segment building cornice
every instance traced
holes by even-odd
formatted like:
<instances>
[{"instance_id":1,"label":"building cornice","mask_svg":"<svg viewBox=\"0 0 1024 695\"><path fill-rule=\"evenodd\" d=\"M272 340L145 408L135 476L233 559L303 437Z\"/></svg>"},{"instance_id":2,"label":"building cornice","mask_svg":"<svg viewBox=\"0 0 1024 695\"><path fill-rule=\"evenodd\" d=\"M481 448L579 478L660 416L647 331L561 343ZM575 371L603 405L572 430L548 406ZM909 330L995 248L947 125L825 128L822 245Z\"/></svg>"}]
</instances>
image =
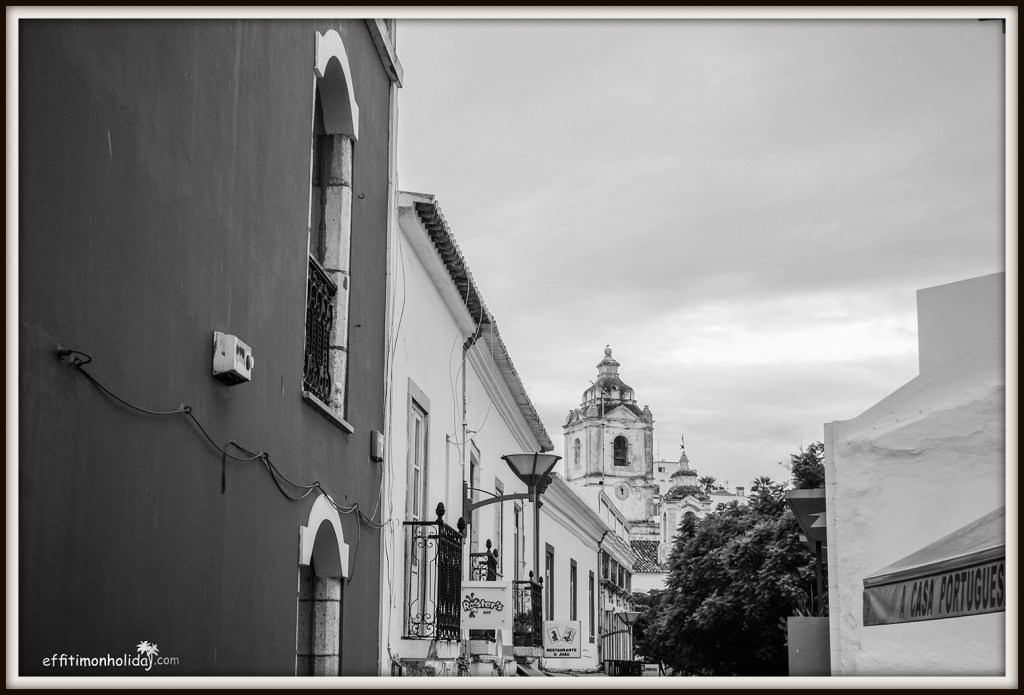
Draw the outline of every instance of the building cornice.
<instances>
[{"instance_id":1,"label":"building cornice","mask_svg":"<svg viewBox=\"0 0 1024 695\"><path fill-rule=\"evenodd\" d=\"M559 521L562 526L584 541L593 544L595 549L601 538L612 531L600 517L573 489L561 476L553 474L551 483L542 496L543 502L542 511Z\"/></svg>"},{"instance_id":2,"label":"building cornice","mask_svg":"<svg viewBox=\"0 0 1024 695\"><path fill-rule=\"evenodd\" d=\"M391 81L401 88L404 75L404 70L397 56L395 45L395 35L396 19L364 19L379 55L383 66Z\"/></svg>"},{"instance_id":3,"label":"building cornice","mask_svg":"<svg viewBox=\"0 0 1024 695\"><path fill-rule=\"evenodd\" d=\"M433 256L443 264L448 277L447 288L441 287L441 279L431 275L444 296L446 289L453 288L463 308L461 325L467 316L473 326L468 332L476 334L486 347L513 400L542 451L552 451L553 444L534 406L501 338L495 319L486 306L463 256L433 195L420 193L399 192L399 219L415 216L433 247ZM425 249L410 238L418 253L422 255Z\"/></svg>"}]
</instances>

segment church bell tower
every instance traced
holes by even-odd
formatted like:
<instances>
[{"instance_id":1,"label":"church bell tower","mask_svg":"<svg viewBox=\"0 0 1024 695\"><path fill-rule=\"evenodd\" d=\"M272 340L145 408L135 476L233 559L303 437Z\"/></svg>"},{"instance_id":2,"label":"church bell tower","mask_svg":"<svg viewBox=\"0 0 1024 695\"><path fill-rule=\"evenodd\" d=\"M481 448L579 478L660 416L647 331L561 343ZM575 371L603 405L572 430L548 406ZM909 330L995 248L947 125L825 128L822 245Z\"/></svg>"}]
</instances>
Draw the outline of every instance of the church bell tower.
<instances>
[{"instance_id":1,"label":"church bell tower","mask_svg":"<svg viewBox=\"0 0 1024 695\"><path fill-rule=\"evenodd\" d=\"M653 417L649 408L637 406L634 391L619 376L620 363L613 358L611 348L606 348L602 359L597 365L597 378L583 393L580 405L570 411L563 427L567 480L583 486L603 486L605 491L630 518L643 518L647 517L643 491L653 477Z\"/></svg>"}]
</instances>

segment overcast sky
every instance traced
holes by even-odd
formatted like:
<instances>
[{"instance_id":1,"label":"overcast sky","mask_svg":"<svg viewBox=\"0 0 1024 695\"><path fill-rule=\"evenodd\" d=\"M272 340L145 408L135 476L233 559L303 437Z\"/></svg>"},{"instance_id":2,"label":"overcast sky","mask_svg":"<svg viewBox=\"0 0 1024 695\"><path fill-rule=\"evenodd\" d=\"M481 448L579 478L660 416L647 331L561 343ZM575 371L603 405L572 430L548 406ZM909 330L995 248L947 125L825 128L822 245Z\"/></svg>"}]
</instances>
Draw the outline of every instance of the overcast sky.
<instances>
[{"instance_id":1,"label":"overcast sky","mask_svg":"<svg viewBox=\"0 0 1024 695\"><path fill-rule=\"evenodd\" d=\"M398 51L406 73L399 104L399 177L401 189L435 194L527 388L560 455L565 417L580 401L607 344L621 365L620 375L655 416L656 456L676 461L681 433L693 468L735 488L761 475L787 479L778 462L822 436L824 422L853 418L917 375L916 290L1004 270L1004 37L1000 23L963 20L404 20L398 26Z\"/></svg>"}]
</instances>

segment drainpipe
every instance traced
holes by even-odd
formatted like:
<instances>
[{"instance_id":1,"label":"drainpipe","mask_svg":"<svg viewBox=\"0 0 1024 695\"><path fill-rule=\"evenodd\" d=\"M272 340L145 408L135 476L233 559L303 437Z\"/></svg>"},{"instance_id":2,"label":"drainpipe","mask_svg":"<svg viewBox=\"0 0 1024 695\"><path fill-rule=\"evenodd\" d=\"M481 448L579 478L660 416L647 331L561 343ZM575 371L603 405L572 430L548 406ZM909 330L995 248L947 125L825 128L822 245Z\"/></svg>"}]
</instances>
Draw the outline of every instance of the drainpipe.
<instances>
[{"instance_id":1,"label":"drainpipe","mask_svg":"<svg viewBox=\"0 0 1024 695\"><path fill-rule=\"evenodd\" d=\"M463 489L459 492L464 495L466 487L473 488L473 483L471 475L467 483L466 458L468 429L467 418L468 409L467 386L467 355L470 348L475 344L481 333L482 323L478 323L476 330L472 335L468 337L463 345L463 349L461 361L462 379L462 386L461 431L460 463L462 469ZM464 521L471 523L473 518ZM468 563L464 562L464 566L468 568ZM469 551L473 550L470 546Z\"/></svg>"},{"instance_id":2,"label":"drainpipe","mask_svg":"<svg viewBox=\"0 0 1024 695\"><path fill-rule=\"evenodd\" d=\"M600 558L601 550L601 546L605 538L610 531L606 529L598 543L597 583L600 588L601 576L601 563ZM603 663L603 656L604 652L603 645L603 641L599 634L597 647L598 647L599 662ZM602 604L598 604L596 612L595 619L598 619L598 624L600 627L601 623L600 618L603 612ZM603 590L599 590L598 594L599 600L603 595Z\"/></svg>"}]
</instances>

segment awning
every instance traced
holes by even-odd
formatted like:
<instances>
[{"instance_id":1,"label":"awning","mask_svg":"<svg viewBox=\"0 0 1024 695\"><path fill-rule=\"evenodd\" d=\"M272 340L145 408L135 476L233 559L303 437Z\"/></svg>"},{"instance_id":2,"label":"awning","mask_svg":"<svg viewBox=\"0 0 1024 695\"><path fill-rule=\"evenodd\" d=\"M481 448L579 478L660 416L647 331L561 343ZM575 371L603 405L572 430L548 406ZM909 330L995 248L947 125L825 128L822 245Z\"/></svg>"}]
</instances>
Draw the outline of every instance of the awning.
<instances>
[{"instance_id":1,"label":"awning","mask_svg":"<svg viewBox=\"0 0 1024 695\"><path fill-rule=\"evenodd\" d=\"M524 664L517 664L517 676L534 676L547 677L547 674L531 666Z\"/></svg>"},{"instance_id":2,"label":"awning","mask_svg":"<svg viewBox=\"0 0 1024 695\"><path fill-rule=\"evenodd\" d=\"M865 626L940 619L1005 611L1005 507L1001 507L874 573L864 579L863 617Z\"/></svg>"},{"instance_id":3,"label":"awning","mask_svg":"<svg viewBox=\"0 0 1024 695\"><path fill-rule=\"evenodd\" d=\"M786 500L797 519L803 533L813 549L815 542L820 542L825 546L827 531L825 515L826 511L825 491L821 488L814 489L798 489L786 491Z\"/></svg>"}]
</instances>

